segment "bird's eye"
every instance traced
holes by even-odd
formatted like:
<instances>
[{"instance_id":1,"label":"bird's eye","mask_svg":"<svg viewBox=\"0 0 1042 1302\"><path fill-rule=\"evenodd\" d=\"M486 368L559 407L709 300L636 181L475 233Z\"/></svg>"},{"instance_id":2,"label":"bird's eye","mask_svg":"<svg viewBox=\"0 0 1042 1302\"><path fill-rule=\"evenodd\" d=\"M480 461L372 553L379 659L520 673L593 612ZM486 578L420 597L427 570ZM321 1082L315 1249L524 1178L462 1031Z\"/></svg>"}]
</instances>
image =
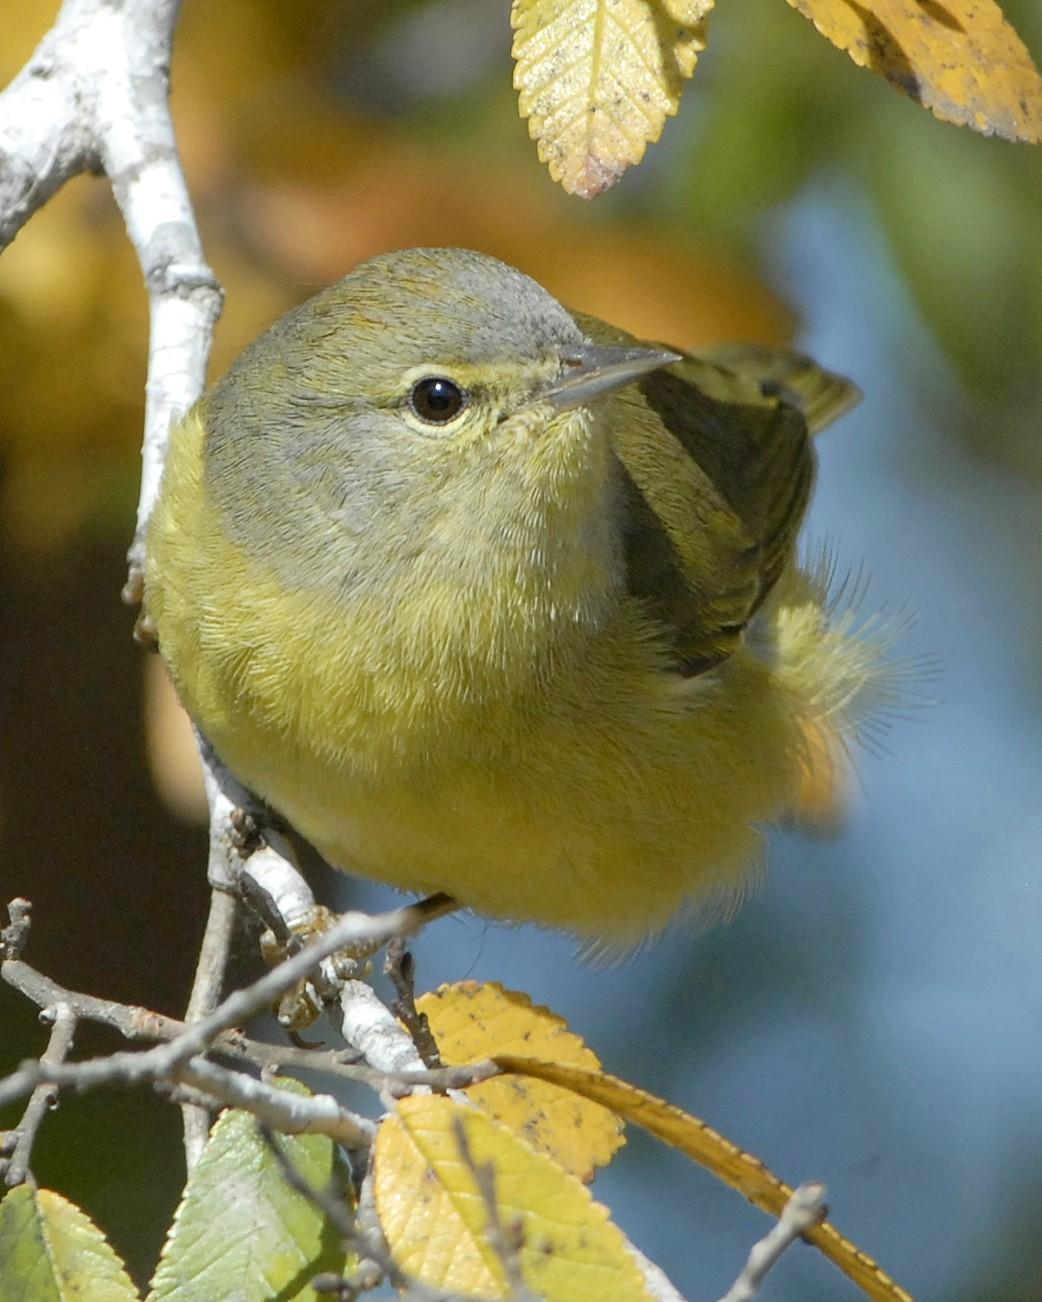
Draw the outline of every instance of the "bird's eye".
<instances>
[{"instance_id":1,"label":"bird's eye","mask_svg":"<svg viewBox=\"0 0 1042 1302\"><path fill-rule=\"evenodd\" d=\"M437 424L444 424L452 420L465 406L465 397L463 391L452 381L443 377L427 377L417 382L411 392L411 404L416 414L425 422Z\"/></svg>"}]
</instances>

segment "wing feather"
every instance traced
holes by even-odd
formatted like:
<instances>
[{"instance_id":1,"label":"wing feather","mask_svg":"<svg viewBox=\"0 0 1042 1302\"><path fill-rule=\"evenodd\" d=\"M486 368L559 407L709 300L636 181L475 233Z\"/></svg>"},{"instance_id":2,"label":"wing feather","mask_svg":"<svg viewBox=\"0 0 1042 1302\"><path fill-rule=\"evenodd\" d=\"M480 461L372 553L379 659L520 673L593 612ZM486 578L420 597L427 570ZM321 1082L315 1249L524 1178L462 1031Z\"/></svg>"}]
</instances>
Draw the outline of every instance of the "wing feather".
<instances>
[{"instance_id":1,"label":"wing feather","mask_svg":"<svg viewBox=\"0 0 1042 1302\"><path fill-rule=\"evenodd\" d=\"M689 676L703 672L732 655L749 622L790 561L811 493L815 461L810 435L857 401L857 389L800 355L780 350L732 347L692 356L649 375L617 396L626 415L613 424L612 437L621 470L628 589L671 634L680 671ZM595 343L636 343L629 335L593 318L575 314L580 326Z\"/></svg>"}]
</instances>

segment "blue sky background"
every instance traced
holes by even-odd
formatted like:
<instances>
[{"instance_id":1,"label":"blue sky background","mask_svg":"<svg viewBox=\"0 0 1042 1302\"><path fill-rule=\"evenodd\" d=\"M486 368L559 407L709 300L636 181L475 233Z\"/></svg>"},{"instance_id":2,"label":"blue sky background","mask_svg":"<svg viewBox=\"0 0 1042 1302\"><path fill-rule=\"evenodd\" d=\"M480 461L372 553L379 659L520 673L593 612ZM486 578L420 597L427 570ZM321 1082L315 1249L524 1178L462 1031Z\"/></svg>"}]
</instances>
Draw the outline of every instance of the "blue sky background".
<instances>
[{"instance_id":1,"label":"blue sky background","mask_svg":"<svg viewBox=\"0 0 1042 1302\"><path fill-rule=\"evenodd\" d=\"M960 402L958 382L914 309L862 197L841 175L819 177L766 224L769 275L806 321L801 346L863 385L865 402L820 440L821 469L807 536L835 539L841 564L864 564L872 580L863 607L912 608L918 617L894 654L938 657L941 672L921 688L934 701L892 724L883 754L860 751L847 825L836 839L818 840L788 830L770 834L768 882L732 923L694 934L681 927L623 966L604 971L581 964L566 937L492 926L473 918L440 922L416 946L422 985L468 978L497 980L555 1008L594 1046L607 1067L687 1108L757 1155L785 1180L825 1179L836 1224L915 1294L928 1299L1034 1298L1042 1260L1037 1174L1042 1088L1042 737L1032 611L1042 546L1042 490L972 456L933 422L909 376L927 374L935 410ZM594 1187L640 1247L693 1299L722 1295L767 1220L735 1194L631 1128L630 1146ZM860 1294L808 1247L791 1252L763 1293L771 1302L828 1302ZM377 908L390 894L364 886L364 901Z\"/></svg>"}]
</instances>

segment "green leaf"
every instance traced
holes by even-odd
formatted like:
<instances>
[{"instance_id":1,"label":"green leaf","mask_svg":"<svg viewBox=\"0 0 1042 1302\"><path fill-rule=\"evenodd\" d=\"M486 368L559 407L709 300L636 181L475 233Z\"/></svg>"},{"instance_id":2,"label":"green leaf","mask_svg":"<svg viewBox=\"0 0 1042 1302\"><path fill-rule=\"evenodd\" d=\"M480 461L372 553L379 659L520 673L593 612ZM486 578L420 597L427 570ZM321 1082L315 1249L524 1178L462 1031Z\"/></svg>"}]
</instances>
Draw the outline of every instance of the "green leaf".
<instances>
[{"instance_id":1,"label":"green leaf","mask_svg":"<svg viewBox=\"0 0 1042 1302\"><path fill-rule=\"evenodd\" d=\"M0 1204L0 1302L64 1302L69 1298L81 1302L137 1302L139 1295L125 1272L122 1263L101 1232L81 1210L55 1192L22 1185L12 1190Z\"/></svg>"},{"instance_id":2,"label":"green leaf","mask_svg":"<svg viewBox=\"0 0 1042 1302\"><path fill-rule=\"evenodd\" d=\"M255 1118L238 1110L223 1113L213 1128L207 1147L190 1179L160 1259L148 1302L211 1302L222 1297L239 1301L317 1298L308 1282L319 1272L351 1270L336 1230L309 1199L288 1185L274 1157L259 1135ZM284 1151L302 1178L317 1191L326 1191L334 1180L346 1187L342 1164L333 1141L320 1135L282 1137ZM306 1093L303 1087L293 1083L293 1089Z\"/></svg>"}]
</instances>

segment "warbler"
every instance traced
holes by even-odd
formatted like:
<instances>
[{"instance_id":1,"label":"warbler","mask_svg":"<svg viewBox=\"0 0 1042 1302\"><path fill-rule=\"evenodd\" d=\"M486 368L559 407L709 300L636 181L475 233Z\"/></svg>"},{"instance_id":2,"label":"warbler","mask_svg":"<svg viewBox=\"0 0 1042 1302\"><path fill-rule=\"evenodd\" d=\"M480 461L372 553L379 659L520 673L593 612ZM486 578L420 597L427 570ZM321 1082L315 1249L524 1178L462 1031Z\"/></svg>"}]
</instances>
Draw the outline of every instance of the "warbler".
<instances>
[{"instance_id":1,"label":"warbler","mask_svg":"<svg viewBox=\"0 0 1042 1302\"><path fill-rule=\"evenodd\" d=\"M807 730L849 734L887 691L885 645L832 614L821 567L800 567L796 545L815 475L811 437L859 398L855 385L786 350L734 346L695 355L648 343L565 307L523 273L478 252L435 247L377 255L273 324L197 403L174 433L147 539L146 607L183 704L227 766L338 867L414 892L443 891L485 915L570 930L590 945L622 949L659 930L687 903L709 907L739 898L759 860L761 828L784 813L795 797Z\"/></svg>"}]
</instances>

